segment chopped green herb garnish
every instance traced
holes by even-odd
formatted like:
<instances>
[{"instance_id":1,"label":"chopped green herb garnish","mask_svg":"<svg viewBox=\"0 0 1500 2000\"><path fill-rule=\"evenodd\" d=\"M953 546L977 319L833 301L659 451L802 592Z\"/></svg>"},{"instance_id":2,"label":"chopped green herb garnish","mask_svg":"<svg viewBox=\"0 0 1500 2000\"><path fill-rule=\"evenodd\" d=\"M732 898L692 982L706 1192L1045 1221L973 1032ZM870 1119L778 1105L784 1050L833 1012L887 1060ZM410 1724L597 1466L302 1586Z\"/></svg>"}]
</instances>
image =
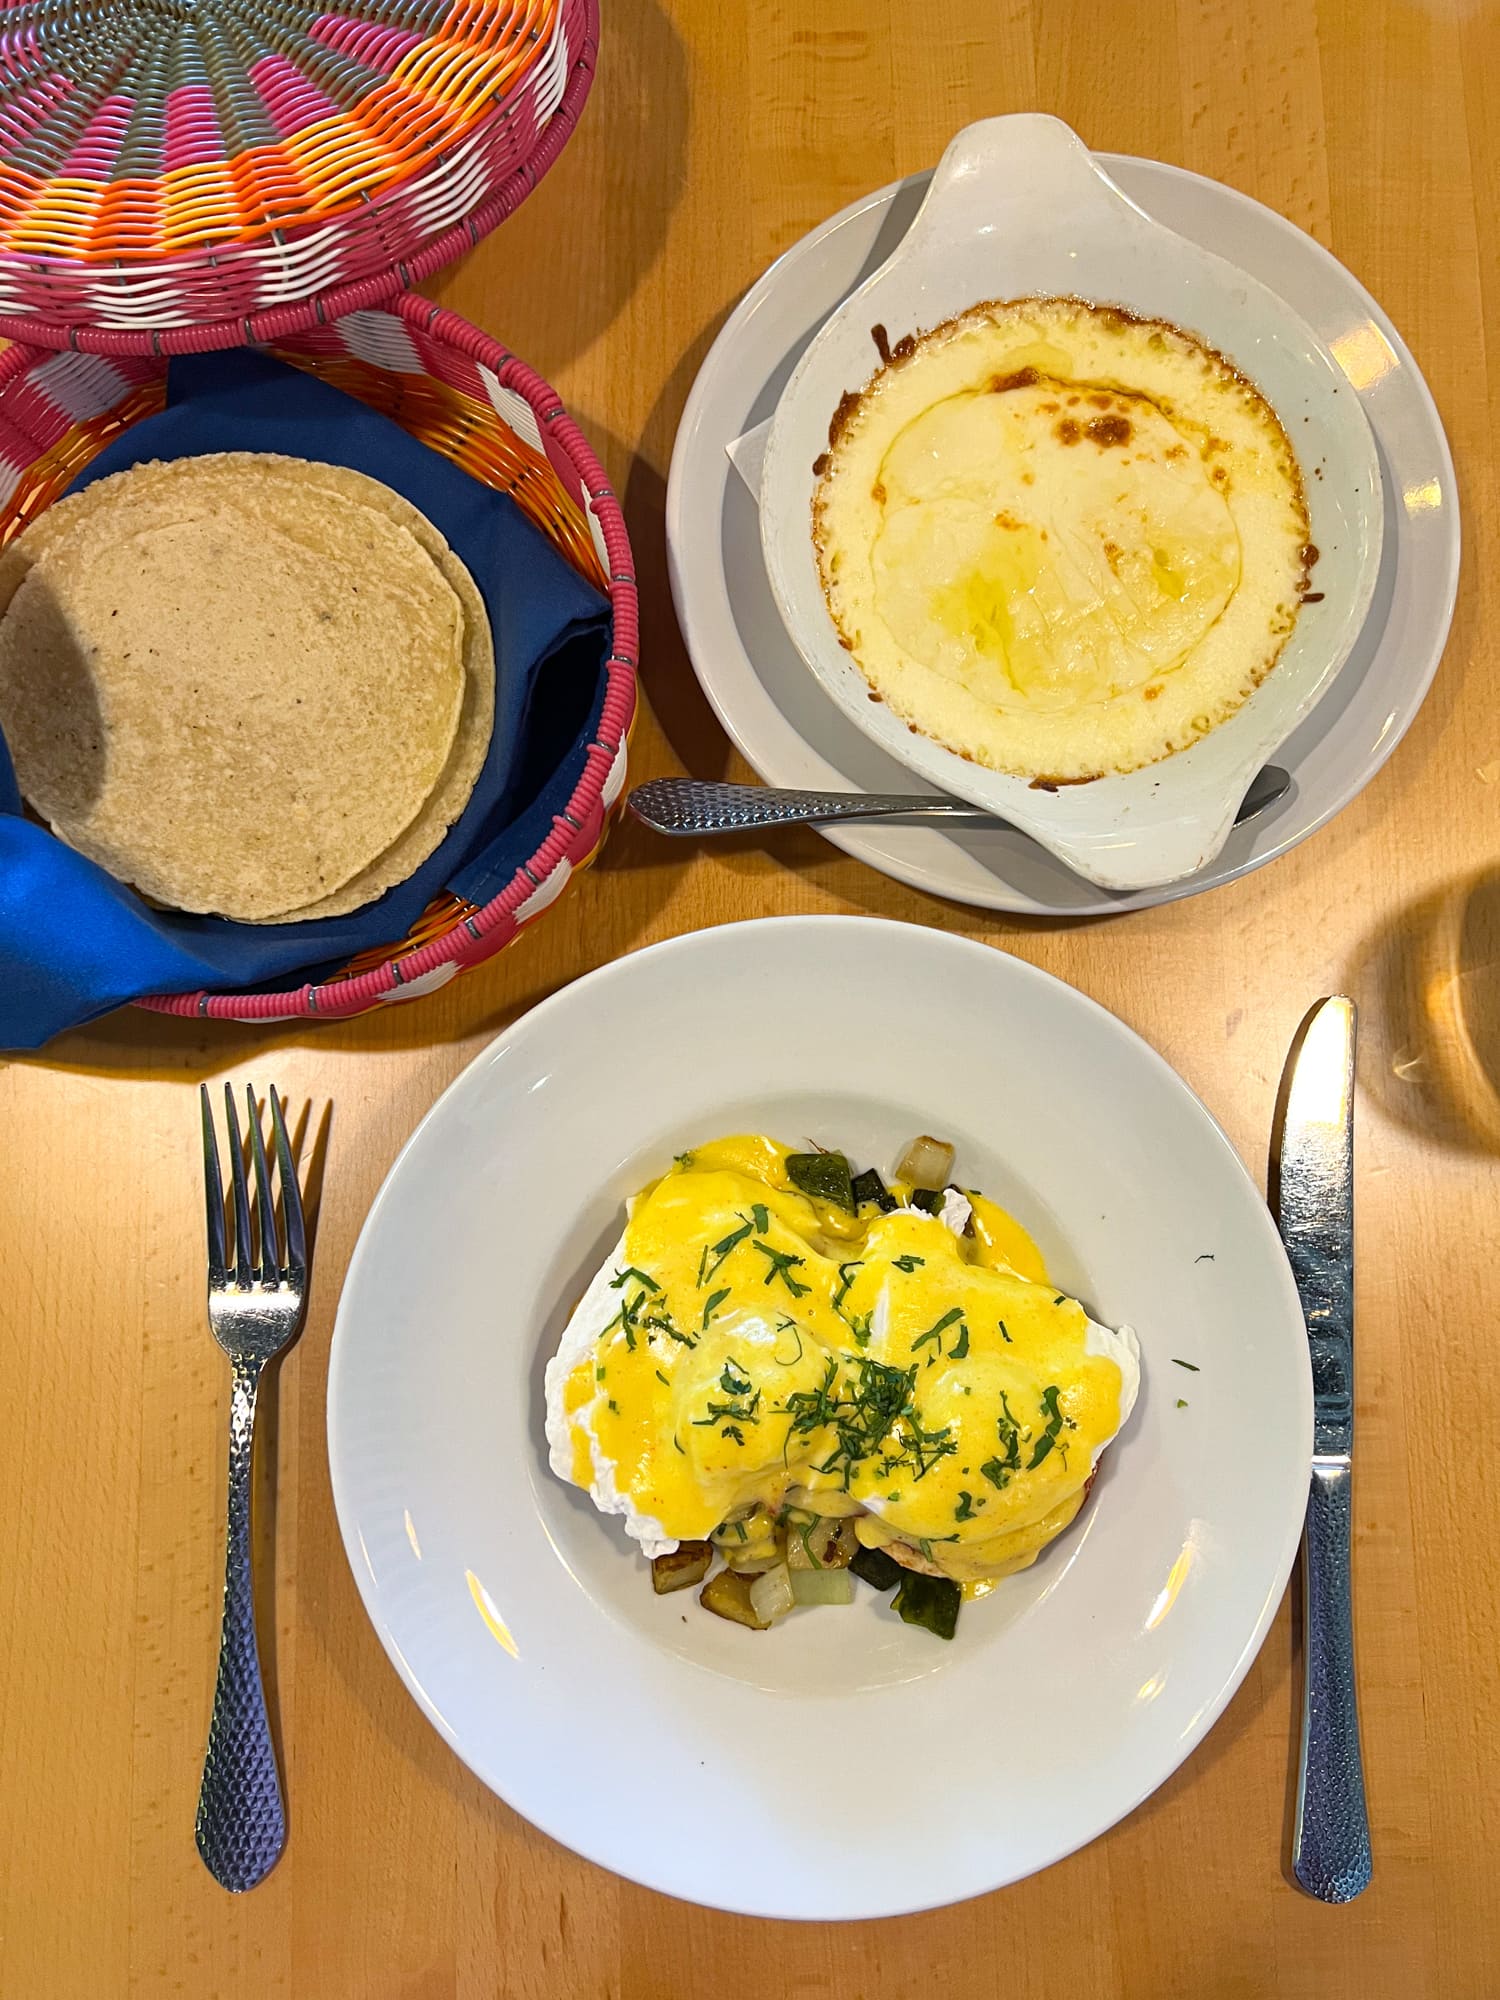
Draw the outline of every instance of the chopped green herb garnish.
<instances>
[{"instance_id":1,"label":"chopped green herb garnish","mask_svg":"<svg viewBox=\"0 0 1500 2000\"><path fill-rule=\"evenodd\" d=\"M963 1315L962 1307L955 1307L948 1310L932 1327L912 1341L911 1346L913 1352L930 1342L935 1344L938 1353L942 1353L941 1342L941 1335L949 1326L962 1319Z\"/></svg>"},{"instance_id":2,"label":"chopped green herb garnish","mask_svg":"<svg viewBox=\"0 0 1500 2000\"><path fill-rule=\"evenodd\" d=\"M857 1211L847 1156L839 1152L815 1152L789 1155L784 1163L787 1177L799 1192L852 1214Z\"/></svg>"},{"instance_id":3,"label":"chopped green herb garnish","mask_svg":"<svg viewBox=\"0 0 1500 2000\"><path fill-rule=\"evenodd\" d=\"M950 1351L950 1359L961 1359L967 1357L969 1350L969 1331L965 1322L961 1327L959 1337Z\"/></svg>"},{"instance_id":4,"label":"chopped green herb garnish","mask_svg":"<svg viewBox=\"0 0 1500 2000\"><path fill-rule=\"evenodd\" d=\"M1176 1403L1176 1407L1180 1410L1189 1406L1185 1399L1179 1398Z\"/></svg>"},{"instance_id":5,"label":"chopped green herb garnish","mask_svg":"<svg viewBox=\"0 0 1500 2000\"><path fill-rule=\"evenodd\" d=\"M1195 1259L1195 1263L1205 1261L1216 1261L1214 1253L1202 1253Z\"/></svg>"},{"instance_id":6,"label":"chopped green herb garnish","mask_svg":"<svg viewBox=\"0 0 1500 2000\"><path fill-rule=\"evenodd\" d=\"M659 1368L654 1371L656 1378L666 1386L670 1387L670 1382L669 1377Z\"/></svg>"},{"instance_id":7,"label":"chopped green herb garnish","mask_svg":"<svg viewBox=\"0 0 1500 2000\"><path fill-rule=\"evenodd\" d=\"M836 1441L833 1451L817 1471L841 1473L843 1489L847 1492L853 1467L876 1453L907 1406L915 1381L916 1367L903 1371L861 1355L840 1382L839 1364L832 1356L827 1359L823 1380L815 1390L801 1391L789 1397L784 1407L790 1421L789 1435L807 1436L825 1428L833 1429Z\"/></svg>"},{"instance_id":8,"label":"chopped green herb garnish","mask_svg":"<svg viewBox=\"0 0 1500 2000\"><path fill-rule=\"evenodd\" d=\"M764 1235L769 1228L769 1211L765 1205L758 1203L752 1203L751 1213L756 1233Z\"/></svg>"},{"instance_id":9,"label":"chopped green herb garnish","mask_svg":"<svg viewBox=\"0 0 1500 2000\"><path fill-rule=\"evenodd\" d=\"M914 1477L919 1483L941 1458L956 1453L958 1447L947 1426L935 1431L926 1430L921 1424L913 1405L908 1404L902 1414L901 1437L904 1448L903 1458L911 1460L915 1468Z\"/></svg>"},{"instance_id":10,"label":"chopped green herb garnish","mask_svg":"<svg viewBox=\"0 0 1500 2000\"><path fill-rule=\"evenodd\" d=\"M679 1344L692 1348L698 1344L697 1336L686 1333L678 1329L669 1322L652 1322L659 1325L661 1330L667 1333L670 1338Z\"/></svg>"},{"instance_id":11,"label":"chopped green herb garnish","mask_svg":"<svg viewBox=\"0 0 1500 2000\"><path fill-rule=\"evenodd\" d=\"M723 1421L733 1426L759 1423L760 1390L753 1390L750 1378L731 1360L727 1360L719 1384L730 1400L721 1402L711 1401L707 1403L705 1417L692 1420L694 1427L710 1427Z\"/></svg>"},{"instance_id":12,"label":"chopped green herb garnish","mask_svg":"<svg viewBox=\"0 0 1500 2000\"><path fill-rule=\"evenodd\" d=\"M862 1266L862 1260L853 1260L839 1265L840 1284L831 1302L834 1310L838 1312L854 1280L854 1275Z\"/></svg>"},{"instance_id":13,"label":"chopped green herb garnish","mask_svg":"<svg viewBox=\"0 0 1500 2000\"><path fill-rule=\"evenodd\" d=\"M963 1521L972 1518L975 1512L972 1494L967 1490L960 1490L959 1504L955 1510L954 1517L956 1521Z\"/></svg>"},{"instance_id":14,"label":"chopped green herb garnish","mask_svg":"<svg viewBox=\"0 0 1500 2000\"><path fill-rule=\"evenodd\" d=\"M1006 1392L1000 1391L1001 1413L997 1420L997 1429L1004 1455L995 1457L980 1467L981 1474L1002 1491L1009 1483L1011 1473L1019 1468L1021 1439L1019 1427L1011 1413Z\"/></svg>"},{"instance_id":15,"label":"chopped green herb garnish","mask_svg":"<svg viewBox=\"0 0 1500 2000\"><path fill-rule=\"evenodd\" d=\"M774 1357L781 1366L787 1367L796 1365L803 1358L804 1346L801 1333L795 1321L783 1315L778 1322L777 1333L790 1331L797 1343L797 1354L788 1361L781 1361L779 1357Z\"/></svg>"},{"instance_id":16,"label":"chopped green herb garnish","mask_svg":"<svg viewBox=\"0 0 1500 2000\"><path fill-rule=\"evenodd\" d=\"M596 1381L601 1382L606 1379L606 1368L602 1365L596 1367Z\"/></svg>"},{"instance_id":17,"label":"chopped green herb garnish","mask_svg":"<svg viewBox=\"0 0 1500 2000\"><path fill-rule=\"evenodd\" d=\"M758 1203L752 1206L753 1221L741 1216L741 1228L731 1232L714 1244L705 1248L701 1256L697 1282L700 1289L715 1275L722 1264L735 1248L750 1237L757 1229L763 1232L768 1222L767 1210Z\"/></svg>"},{"instance_id":18,"label":"chopped green herb garnish","mask_svg":"<svg viewBox=\"0 0 1500 2000\"><path fill-rule=\"evenodd\" d=\"M1004 1321L1001 1320L997 1322L999 1331L1003 1339L1007 1344L1011 1344L1011 1337Z\"/></svg>"},{"instance_id":19,"label":"chopped green herb garnish","mask_svg":"<svg viewBox=\"0 0 1500 2000\"><path fill-rule=\"evenodd\" d=\"M868 1346L872 1334L873 1312L862 1315L857 1315L848 1322L852 1336L857 1346L861 1348Z\"/></svg>"},{"instance_id":20,"label":"chopped green herb garnish","mask_svg":"<svg viewBox=\"0 0 1500 2000\"><path fill-rule=\"evenodd\" d=\"M1036 1441L1027 1469L1036 1469L1047 1457L1057 1443L1064 1420L1058 1404L1059 1390L1058 1385L1049 1385L1042 1394L1042 1409L1048 1420L1045 1431Z\"/></svg>"},{"instance_id":21,"label":"chopped green herb garnish","mask_svg":"<svg viewBox=\"0 0 1500 2000\"><path fill-rule=\"evenodd\" d=\"M730 1296L730 1289L726 1287L718 1290L710 1295L704 1306L701 1319L701 1330L706 1331L715 1312Z\"/></svg>"},{"instance_id":22,"label":"chopped green herb garnish","mask_svg":"<svg viewBox=\"0 0 1500 2000\"><path fill-rule=\"evenodd\" d=\"M617 1415L620 1413L618 1404L614 1398L609 1398L607 1405L608 1409L613 1413Z\"/></svg>"},{"instance_id":23,"label":"chopped green herb garnish","mask_svg":"<svg viewBox=\"0 0 1500 2000\"><path fill-rule=\"evenodd\" d=\"M685 1450L678 1439L675 1435L673 1440L675 1449L682 1455L686 1455Z\"/></svg>"},{"instance_id":24,"label":"chopped green herb garnish","mask_svg":"<svg viewBox=\"0 0 1500 2000\"><path fill-rule=\"evenodd\" d=\"M679 1170L686 1171L693 1165L694 1155L691 1150L687 1150L674 1156L674 1164Z\"/></svg>"},{"instance_id":25,"label":"chopped green herb garnish","mask_svg":"<svg viewBox=\"0 0 1500 2000\"><path fill-rule=\"evenodd\" d=\"M805 1296L812 1288L792 1276L793 1270L806 1262L802 1256L776 1250L772 1246L755 1237L751 1245L768 1259L769 1267L763 1282L768 1286L779 1277L794 1297Z\"/></svg>"},{"instance_id":26,"label":"chopped green herb garnish","mask_svg":"<svg viewBox=\"0 0 1500 2000\"><path fill-rule=\"evenodd\" d=\"M1201 1372L1198 1366L1188 1361L1173 1357L1174 1364L1191 1372Z\"/></svg>"},{"instance_id":27,"label":"chopped green herb garnish","mask_svg":"<svg viewBox=\"0 0 1500 2000\"><path fill-rule=\"evenodd\" d=\"M895 1268L909 1274L916 1269L925 1265L925 1259L908 1253L893 1260Z\"/></svg>"},{"instance_id":28,"label":"chopped green herb garnish","mask_svg":"<svg viewBox=\"0 0 1500 2000\"><path fill-rule=\"evenodd\" d=\"M736 1424L726 1424L721 1431L721 1436L737 1443L737 1445L743 1446L745 1441L743 1433Z\"/></svg>"},{"instance_id":29,"label":"chopped green herb garnish","mask_svg":"<svg viewBox=\"0 0 1500 2000\"><path fill-rule=\"evenodd\" d=\"M1054 1305L1058 1305L1067 1302L1067 1295L1061 1294L1055 1296L1054 1301Z\"/></svg>"},{"instance_id":30,"label":"chopped green herb garnish","mask_svg":"<svg viewBox=\"0 0 1500 2000\"><path fill-rule=\"evenodd\" d=\"M617 1270L610 1282L612 1289L621 1289L633 1279L644 1286L647 1292L654 1293L662 1288L648 1273L629 1265L622 1270Z\"/></svg>"}]
</instances>

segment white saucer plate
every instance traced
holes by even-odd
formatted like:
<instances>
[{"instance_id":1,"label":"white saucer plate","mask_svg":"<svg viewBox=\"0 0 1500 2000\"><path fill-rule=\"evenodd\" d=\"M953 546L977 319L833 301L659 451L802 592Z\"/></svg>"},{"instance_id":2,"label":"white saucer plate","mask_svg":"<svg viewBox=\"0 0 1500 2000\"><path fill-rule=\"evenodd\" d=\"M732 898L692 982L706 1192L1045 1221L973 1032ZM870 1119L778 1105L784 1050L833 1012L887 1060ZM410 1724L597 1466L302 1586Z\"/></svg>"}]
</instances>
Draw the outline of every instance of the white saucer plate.
<instances>
[{"instance_id":1,"label":"white saucer plate","mask_svg":"<svg viewBox=\"0 0 1500 2000\"><path fill-rule=\"evenodd\" d=\"M714 1907L788 1918L865 1918L942 1905L1015 1881L1098 1836L1161 1784L1203 1738L1248 1669L1280 1600L1300 1534L1311 1449L1311 1369L1296 1293L1270 1214L1219 1128L1187 1087L1132 1031L1072 989L998 950L919 926L841 916L742 923L688 935L609 964L544 1002L494 1041L434 1107L397 1160L360 1235L337 1314L328 1391L329 1452L338 1520L367 1611L403 1682L458 1755L517 1811L578 1852L643 1884ZM1035 1564L965 1610L951 1644L900 1623L872 1593L757 1634L715 1619L688 1595L660 1597L622 1529L548 1469L542 1374L573 1304L617 1237L624 1199L694 1141L746 1128L844 1146L860 1161L888 1165L914 1132L936 1131L956 1143L964 1176L1008 1206L1037 1237L1055 1279L1103 1321L1137 1328L1143 1391L1079 1521ZM920 995L922 1028L893 1063L884 994Z\"/></svg>"},{"instance_id":2,"label":"white saucer plate","mask_svg":"<svg viewBox=\"0 0 1500 2000\"><path fill-rule=\"evenodd\" d=\"M1295 780L1288 796L1231 837L1211 864L1185 880L1126 893L1095 887L1017 830L946 832L922 827L852 826L819 829L845 851L911 886L975 906L1033 914L1083 915L1119 912L1197 893L1273 860L1333 818L1381 768L1420 707L1445 643L1458 582L1459 522L1452 462L1435 406L1409 351L1375 302L1329 252L1275 213L1218 183L1160 163L1102 154L1099 162L1131 199L1164 224L1271 286L1317 335L1356 393L1375 437L1386 497L1381 562L1369 616L1337 681L1274 754ZM786 632L765 572L756 504L727 457L727 446L770 417L804 352L833 309L884 263L916 217L929 177L922 174L858 201L803 239L765 273L729 319L702 366L679 427L668 488L667 534L674 601L695 671L729 735L761 778L772 785L878 791L915 790L910 770L867 738L820 687Z\"/></svg>"}]
</instances>

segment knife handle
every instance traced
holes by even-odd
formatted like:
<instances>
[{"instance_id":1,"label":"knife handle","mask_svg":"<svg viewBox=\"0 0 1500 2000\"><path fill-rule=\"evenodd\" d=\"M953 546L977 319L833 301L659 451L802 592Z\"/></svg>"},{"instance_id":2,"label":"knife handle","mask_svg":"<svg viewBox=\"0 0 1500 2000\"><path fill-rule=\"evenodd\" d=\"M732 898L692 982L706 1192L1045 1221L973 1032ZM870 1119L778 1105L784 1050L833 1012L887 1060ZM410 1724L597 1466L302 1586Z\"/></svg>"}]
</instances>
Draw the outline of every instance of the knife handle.
<instances>
[{"instance_id":1,"label":"knife handle","mask_svg":"<svg viewBox=\"0 0 1500 2000\"><path fill-rule=\"evenodd\" d=\"M1352 1505L1350 1464L1346 1458L1314 1459L1303 1552L1304 1624L1303 1723L1292 1865L1298 1882L1311 1896L1333 1903L1349 1901L1369 1886L1372 1863L1357 1710L1351 1586Z\"/></svg>"}]
</instances>

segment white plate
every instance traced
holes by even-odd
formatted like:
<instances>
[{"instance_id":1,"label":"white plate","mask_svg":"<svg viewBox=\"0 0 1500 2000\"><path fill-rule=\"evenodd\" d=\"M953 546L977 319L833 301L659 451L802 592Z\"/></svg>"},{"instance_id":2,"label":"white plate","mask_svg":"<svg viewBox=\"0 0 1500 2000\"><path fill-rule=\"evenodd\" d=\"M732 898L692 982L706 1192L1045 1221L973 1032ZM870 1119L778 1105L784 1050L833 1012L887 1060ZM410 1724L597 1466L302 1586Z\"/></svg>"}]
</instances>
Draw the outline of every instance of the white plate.
<instances>
[{"instance_id":1,"label":"white plate","mask_svg":"<svg viewBox=\"0 0 1500 2000\"><path fill-rule=\"evenodd\" d=\"M1038 914L1083 915L1149 906L1228 881L1279 856L1323 825L1360 791L1390 755L1421 705L1446 640L1458 581L1459 524L1452 462L1435 407L1408 350L1368 293L1322 247L1273 212L1222 185L1159 163L1103 154L1099 161L1127 195L1159 220L1272 286L1317 334L1355 390L1375 437L1385 488L1384 546L1373 606L1339 680L1276 753L1295 778L1291 794L1230 838L1217 860L1183 883L1126 894L1103 891L1078 877L1022 833L876 826L819 829L844 850L916 888L982 907ZM880 791L912 790L911 772L864 737L818 686L786 633L765 574L755 502L725 457L728 444L770 417L800 356L831 310L887 259L913 221L929 177L921 174L856 202L796 245L764 274L730 317L702 366L679 427L669 482L667 528L674 601L696 673L727 731L762 780L777 785Z\"/></svg>"},{"instance_id":2,"label":"white plate","mask_svg":"<svg viewBox=\"0 0 1500 2000\"><path fill-rule=\"evenodd\" d=\"M822 687L857 728L916 775L1007 818L1081 875L1102 887L1126 892L1183 880L1220 852L1247 788L1263 764L1328 688L1354 646L1374 594L1382 537L1381 484L1371 431L1349 384L1310 328L1267 286L1149 216L1125 196L1065 123L1040 114L1012 114L969 126L948 145L915 220L895 253L826 321L801 358L777 405L766 446L760 501L761 550L785 627ZM909 726L888 703L875 703L828 610L811 530L816 462L828 449L830 418L846 393L864 387L878 363L870 328L880 322L892 343L944 323L983 300L1076 295L1186 327L1243 370L1268 399L1292 438L1305 481L1318 599L1303 610L1273 672L1230 718L1181 753L1136 771L1050 792L966 759Z\"/></svg>"},{"instance_id":3,"label":"white plate","mask_svg":"<svg viewBox=\"0 0 1500 2000\"><path fill-rule=\"evenodd\" d=\"M1275 1610L1298 1543L1311 1454L1310 1368L1297 1299L1272 1220L1221 1131L1182 1081L1131 1031L1072 989L994 949L915 926L837 917L775 919L690 934L605 966L544 1002L492 1044L437 1103L396 1162L357 1244L333 1334L328 1410L332 1480L343 1537L369 1614L408 1689L463 1760L522 1814L581 1853L644 1884L709 1905L788 1918L858 1918L945 1904L1028 1875L1101 1833L1165 1779L1208 1730L1248 1668ZM848 1610L810 1612L759 1635L653 1591L622 1531L547 1469L541 1377L570 1307L616 1238L623 1199L693 1140L746 1127L846 1144L856 1158L884 1163L919 1129L951 1137L970 1176L1033 1229L1058 1281L1106 1322L1133 1324L1143 1349L1142 1395L1079 1523L1028 1570L965 1611L951 1646L899 1623L867 1592ZM883 994L912 996L919 1028L893 1045Z\"/></svg>"}]
</instances>

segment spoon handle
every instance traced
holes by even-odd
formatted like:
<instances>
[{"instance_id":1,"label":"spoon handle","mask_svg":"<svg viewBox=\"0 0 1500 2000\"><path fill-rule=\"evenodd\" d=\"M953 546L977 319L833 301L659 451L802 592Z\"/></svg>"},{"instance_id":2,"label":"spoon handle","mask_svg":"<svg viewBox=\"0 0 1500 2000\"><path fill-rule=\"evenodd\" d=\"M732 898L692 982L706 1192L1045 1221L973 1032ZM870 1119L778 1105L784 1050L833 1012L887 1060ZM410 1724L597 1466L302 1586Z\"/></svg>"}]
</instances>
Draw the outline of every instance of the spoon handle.
<instances>
[{"instance_id":1,"label":"spoon handle","mask_svg":"<svg viewBox=\"0 0 1500 2000\"><path fill-rule=\"evenodd\" d=\"M783 789L681 778L663 778L645 782L630 793L628 803L637 817L657 831L669 835L696 835L747 830L780 824L815 824L838 820L879 818L894 815L920 816L960 822L1002 825L1006 822L981 808L942 795L916 796Z\"/></svg>"},{"instance_id":2,"label":"spoon handle","mask_svg":"<svg viewBox=\"0 0 1500 2000\"><path fill-rule=\"evenodd\" d=\"M647 781L630 792L627 804L642 822L663 834L685 836L745 831L777 825L822 823L897 817L996 828L1011 826L1012 822L979 806L944 795L883 794L786 789L675 777ZM1245 824L1285 796L1292 784L1286 770L1267 765L1252 782L1234 819L1237 825Z\"/></svg>"}]
</instances>

